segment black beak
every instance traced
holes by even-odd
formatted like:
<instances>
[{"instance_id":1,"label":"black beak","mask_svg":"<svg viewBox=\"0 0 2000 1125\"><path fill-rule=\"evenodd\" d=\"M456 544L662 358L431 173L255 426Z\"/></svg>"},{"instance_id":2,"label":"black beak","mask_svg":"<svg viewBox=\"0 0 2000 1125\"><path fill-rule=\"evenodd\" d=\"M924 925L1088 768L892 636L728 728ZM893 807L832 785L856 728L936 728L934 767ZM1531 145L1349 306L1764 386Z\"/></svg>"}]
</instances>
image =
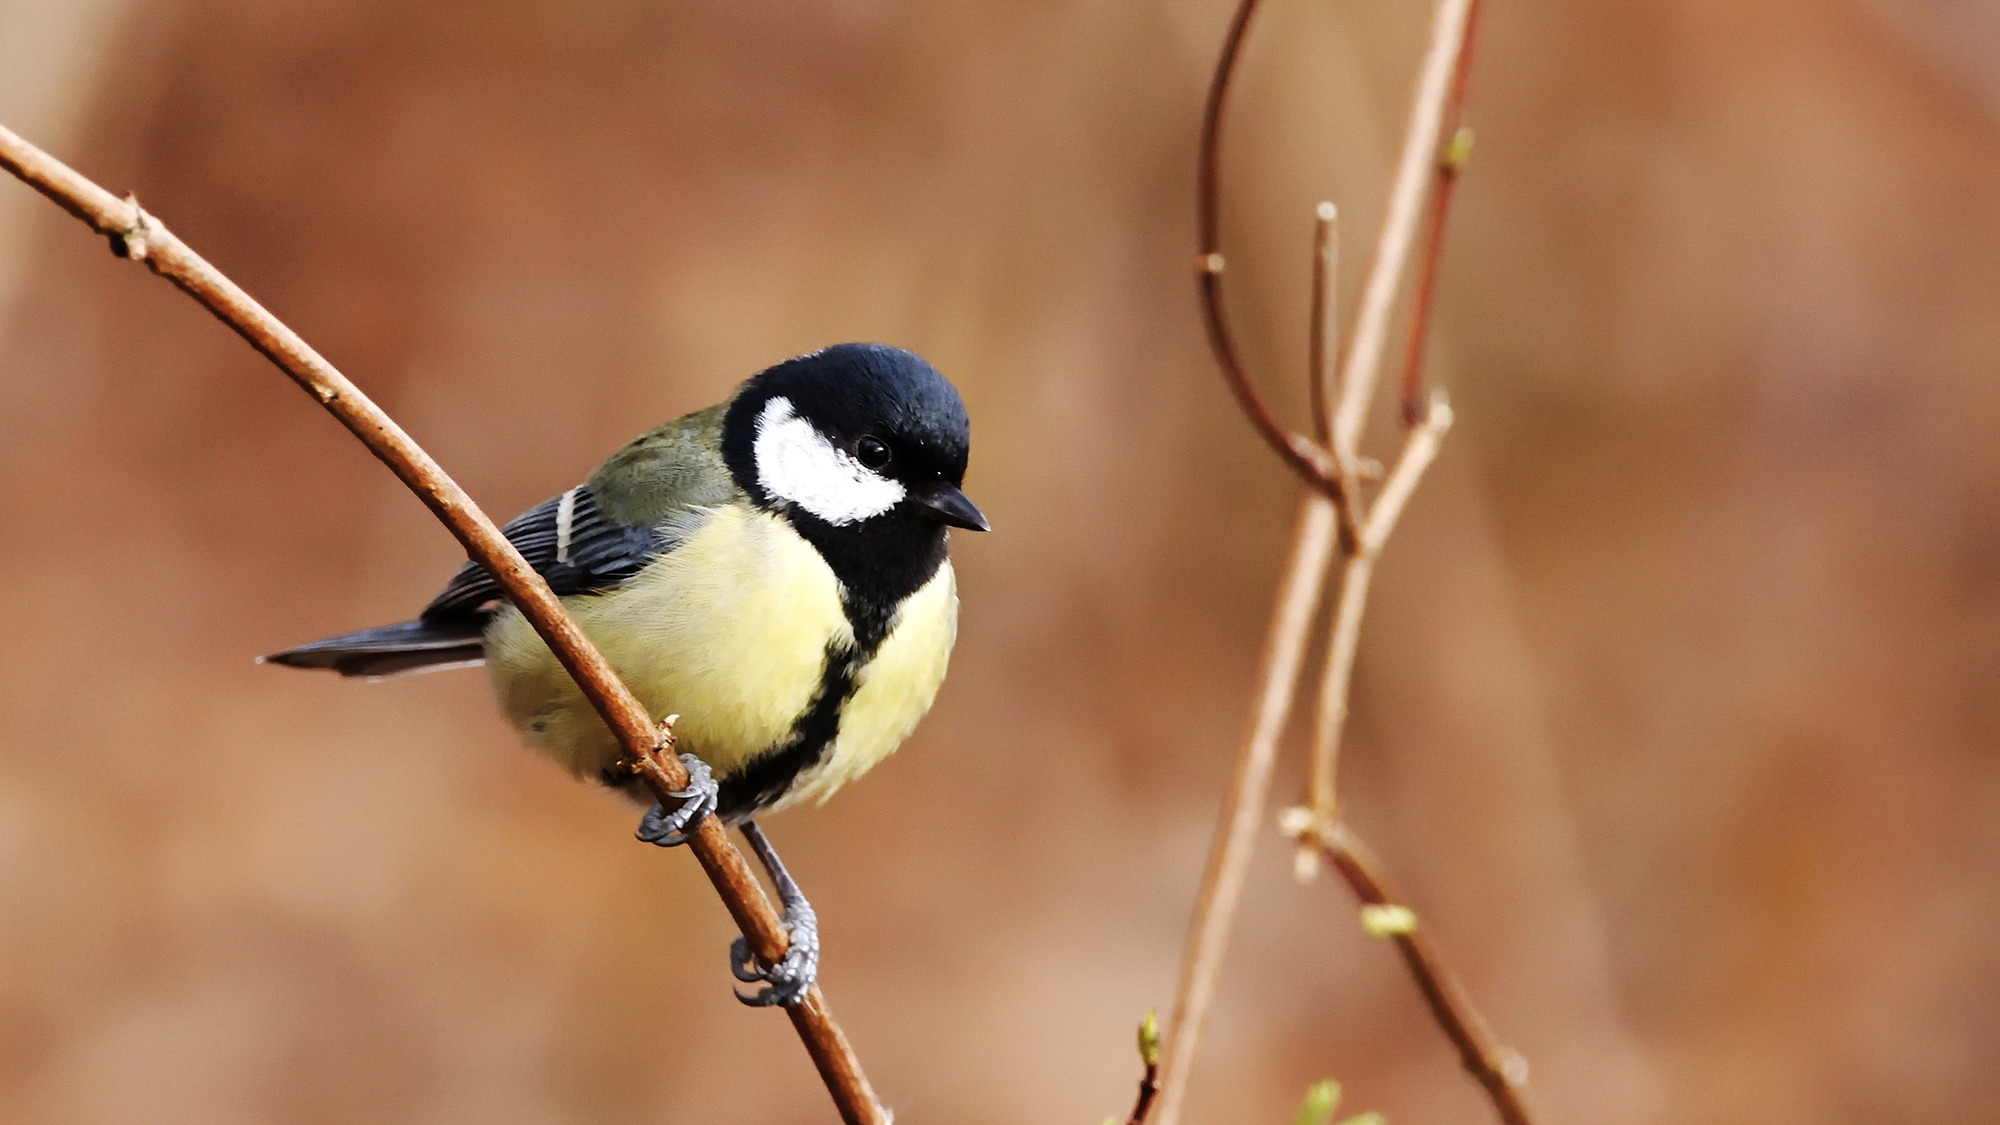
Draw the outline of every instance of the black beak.
<instances>
[{"instance_id":1,"label":"black beak","mask_svg":"<svg viewBox=\"0 0 2000 1125\"><path fill-rule=\"evenodd\" d=\"M986 518L972 502L956 487L947 482L941 482L918 491L911 498L929 511L933 518L947 525L978 531L990 531L990 525Z\"/></svg>"}]
</instances>

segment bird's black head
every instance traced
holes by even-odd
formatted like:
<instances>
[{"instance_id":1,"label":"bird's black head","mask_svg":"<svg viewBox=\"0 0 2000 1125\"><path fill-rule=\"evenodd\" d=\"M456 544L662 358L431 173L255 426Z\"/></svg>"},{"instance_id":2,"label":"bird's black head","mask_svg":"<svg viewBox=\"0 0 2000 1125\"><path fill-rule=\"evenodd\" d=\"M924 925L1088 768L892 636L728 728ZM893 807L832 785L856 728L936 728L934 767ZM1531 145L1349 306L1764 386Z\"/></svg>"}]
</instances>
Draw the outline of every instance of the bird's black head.
<instances>
[{"instance_id":1,"label":"bird's black head","mask_svg":"<svg viewBox=\"0 0 2000 1125\"><path fill-rule=\"evenodd\" d=\"M747 381L731 402L723 424L723 456L737 482L759 506L782 515L821 552L851 594L892 606L927 581L944 559L947 526L987 531L987 520L960 490L969 451L969 424L956 389L924 359L908 351L879 344L842 344L777 364Z\"/></svg>"}]
</instances>

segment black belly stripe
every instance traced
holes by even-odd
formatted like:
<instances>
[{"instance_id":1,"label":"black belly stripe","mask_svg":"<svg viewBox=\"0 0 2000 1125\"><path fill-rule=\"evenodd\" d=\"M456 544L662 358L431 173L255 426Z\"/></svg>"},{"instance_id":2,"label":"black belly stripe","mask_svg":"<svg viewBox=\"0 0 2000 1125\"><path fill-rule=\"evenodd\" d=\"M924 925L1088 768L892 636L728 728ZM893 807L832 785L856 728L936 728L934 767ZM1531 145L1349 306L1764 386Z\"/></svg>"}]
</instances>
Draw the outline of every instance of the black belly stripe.
<instances>
[{"instance_id":1,"label":"black belly stripe","mask_svg":"<svg viewBox=\"0 0 2000 1125\"><path fill-rule=\"evenodd\" d=\"M826 646L821 681L807 709L795 723L786 742L719 783L718 813L727 823L737 823L778 802L804 772L820 764L838 736L842 711L857 689L859 672L871 661L892 627L896 609L843 596L843 611L856 638L854 647L834 640Z\"/></svg>"},{"instance_id":2,"label":"black belly stripe","mask_svg":"<svg viewBox=\"0 0 2000 1125\"><path fill-rule=\"evenodd\" d=\"M856 675L865 661L850 647L830 643L826 649L825 666L818 689L805 712L797 719L785 744L759 757L738 772L720 780L718 812L726 822L735 823L752 816L779 800L800 775L820 762L836 739L842 710L856 688Z\"/></svg>"}]
</instances>

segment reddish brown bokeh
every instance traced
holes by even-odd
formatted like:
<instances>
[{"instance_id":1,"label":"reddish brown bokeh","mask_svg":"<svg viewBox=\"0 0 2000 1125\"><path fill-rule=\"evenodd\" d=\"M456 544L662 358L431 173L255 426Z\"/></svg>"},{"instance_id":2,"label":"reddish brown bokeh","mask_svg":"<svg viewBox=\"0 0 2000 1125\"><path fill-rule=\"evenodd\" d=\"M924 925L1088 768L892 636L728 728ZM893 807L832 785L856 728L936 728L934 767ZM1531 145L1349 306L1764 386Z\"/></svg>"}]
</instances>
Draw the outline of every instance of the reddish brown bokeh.
<instances>
[{"instance_id":1,"label":"reddish brown bokeh","mask_svg":"<svg viewBox=\"0 0 2000 1125\"><path fill-rule=\"evenodd\" d=\"M148 206L366 386L501 518L568 485L633 432L714 400L759 365L835 339L882 339L921 349L960 382L976 422L971 491L997 528L956 542L965 606L960 653L938 710L900 756L834 802L768 824L825 921L827 990L882 1094L906 1122L1098 1121L1130 1107L1137 1018L1166 1002L1293 495L1213 376L1193 297L1194 125L1225 5L504 5L97 0L66 17L0 1L0 119ZM1345 781L1350 806L1501 1031L1525 1053L1548 1122L1904 1122L1987 1119L2000 1104L1999 922L2000 504L2000 36L1984 15L1910 1L1714 4L1490 3L1471 110L1478 141L1446 249L1435 370L1460 419L1385 558L1365 634ZM805 1121L832 1115L787 1022L727 998L727 920L691 862L630 843L634 814L514 747L474 673L361 685L251 665L256 652L411 612L456 564L453 544L366 454L240 341L24 188L0 182L0 574L11 638L0 674L0 1120L39 1123ZM1299 419L1311 204L1341 203L1348 293L1364 263L1426 16L1421 5L1273 3L1251 42L1227 155L1233 308L1249 361ZM1319 1076L1400 1124L1486 1117L1386 945L1362 935L1338 887L1293 888L1277 839L1259 863L1189 1120L1280 1123Z\"/></svg>"}]
</instances>

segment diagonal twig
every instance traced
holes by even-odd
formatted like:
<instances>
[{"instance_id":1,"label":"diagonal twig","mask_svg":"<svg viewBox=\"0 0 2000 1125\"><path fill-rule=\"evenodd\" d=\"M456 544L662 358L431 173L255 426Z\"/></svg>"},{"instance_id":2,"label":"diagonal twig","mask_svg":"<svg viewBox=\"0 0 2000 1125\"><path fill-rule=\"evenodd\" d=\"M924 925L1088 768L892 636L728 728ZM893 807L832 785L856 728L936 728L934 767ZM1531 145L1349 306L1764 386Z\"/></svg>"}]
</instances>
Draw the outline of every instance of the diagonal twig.
<instances>
[{"instance_id":1,"label":"diagonal twig","mask_svg":"<svg viewBox=\"0 0 2000 1125\"><path fill-rule=\"evenodd\" d=\"M489 572L565 666L624 747L629 763L655 797L673 807L672 793L688 786L686 770L674 755L661 752L672 745L671 733L659 728L570 618L548 586L472 500L386 413L297 335L128 198L120 199L0 126L0 165L110 240L115 254L139 261L186 292L308 391L403 481L464 546L470 558ZM755 877L715 817L704 818L690 846L753 950L767 965L778 962L790 938ZM876 1100L855 1055L816 986L803 1003L786 1009L842 1116L849 1125L887 1125L889 1117Z\"/></svg>"},{"instance_id":2,"label":"diagonal twig","mask_svg":"<svg viewBox=\"0 0 2000 1125\"><path fill-rule=\"evenodd\" d=\"M1533 1125L1523 1096L1528 1064L1518 1053L1504 1045L1471 1001L1470 995L1447 966L1435 944L1421 928L1415 914L1400 906L1381 873L1381 864L1349 827L1337 824L1320 844L1327 861L1339 872L1363 907L1392 910L1387 920L1369 929L1393 941L1418 985L1435 1020L1459 1051L1461 1063L1487 1091L1505 1125Z\"/></svg>"}]
</instances>

